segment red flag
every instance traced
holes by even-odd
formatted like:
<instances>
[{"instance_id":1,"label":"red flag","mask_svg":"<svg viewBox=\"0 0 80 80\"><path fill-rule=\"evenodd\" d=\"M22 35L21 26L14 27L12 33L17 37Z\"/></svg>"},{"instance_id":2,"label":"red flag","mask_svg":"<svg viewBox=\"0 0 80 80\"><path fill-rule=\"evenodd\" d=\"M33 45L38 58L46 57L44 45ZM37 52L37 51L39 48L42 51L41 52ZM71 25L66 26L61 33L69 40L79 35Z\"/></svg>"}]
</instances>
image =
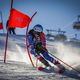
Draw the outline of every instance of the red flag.
<instances>
[{"instance_id":1,"label":"red flag","mask_svg":"<svg viewBox=\"0 0 80 80\"><path fill-rule=\"evenodd\" d=\"M0 24L0 29L3 29L3 25L1 21Z\"/></svg>"},{"instance_id":2,"label":"red flag","mask_svg":"<svg viewBox=\"0 0 80 80\"><path fill-rule=\"evenodd\" d=\"M31 18L25 14L23 14L23 13L18 11L18 10L12 8L11 12L10 13L9 22L8 26L10 27L8 28L14 28L18 27L19 28L23 28L28 26L31 20Z\"/></svg>"}]
</instances>

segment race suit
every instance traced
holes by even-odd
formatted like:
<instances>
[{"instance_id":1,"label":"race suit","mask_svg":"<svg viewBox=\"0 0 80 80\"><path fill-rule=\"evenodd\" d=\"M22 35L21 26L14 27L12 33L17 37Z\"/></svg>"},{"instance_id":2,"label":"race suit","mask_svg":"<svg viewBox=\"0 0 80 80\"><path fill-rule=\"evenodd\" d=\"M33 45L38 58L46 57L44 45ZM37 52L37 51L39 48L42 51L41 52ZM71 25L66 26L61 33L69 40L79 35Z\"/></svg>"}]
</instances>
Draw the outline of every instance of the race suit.
<instances>
[{"instance_id":1,"label":"race suit","mask_svg":"<svg viewBox=\"0 0 80 80\"><path fill-rule=\"evenodd\" d=\"M33 54L36 57L36 56L41 54L47 60L53 63L54 60L56 60L52 57L48 53L47 49L46 49L46 39L45 39L45 35L44 34L42 31L41 33L34 34L34 30L33 29L29 31L29 34L28 34L28 42L30 43L28 44L30 49L31 54ZM41 46L38 48L38 45L37 46L36 45L38 42ZM36 46L36 47L35 47Z\"/></svg>"}]
</instances>

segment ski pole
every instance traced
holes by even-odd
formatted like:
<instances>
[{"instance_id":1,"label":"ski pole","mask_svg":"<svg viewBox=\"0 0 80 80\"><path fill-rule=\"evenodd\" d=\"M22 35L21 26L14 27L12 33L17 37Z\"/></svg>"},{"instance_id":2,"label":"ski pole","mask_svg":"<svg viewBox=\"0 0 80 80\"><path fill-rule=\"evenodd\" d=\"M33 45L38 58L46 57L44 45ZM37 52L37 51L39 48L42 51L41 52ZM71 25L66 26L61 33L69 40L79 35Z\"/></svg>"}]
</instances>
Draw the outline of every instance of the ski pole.
<instances>
[{"instance_id":1,"label":"ski pole","mask_svg":"<svg viewBox=\"0 0 80 80\"><path fill-rule=\"evenodd\" d=\"M38 58L36 58L36 69L38 66Z\"/></svg>"},{"instance_id":2,"label":"ski pole","mask_svg":"<svg viewBox=\"0 0 80 80\"><path fill-rule=\"evenodd\" d=\"M50 55L51 55L56 58L56 59L60 61L66 65L71 68L75 71L79 73L80 73L80 71L79 71L74 68L63 61L54 55L52 54L48 51Z\"/></svg>"}]
</instances>

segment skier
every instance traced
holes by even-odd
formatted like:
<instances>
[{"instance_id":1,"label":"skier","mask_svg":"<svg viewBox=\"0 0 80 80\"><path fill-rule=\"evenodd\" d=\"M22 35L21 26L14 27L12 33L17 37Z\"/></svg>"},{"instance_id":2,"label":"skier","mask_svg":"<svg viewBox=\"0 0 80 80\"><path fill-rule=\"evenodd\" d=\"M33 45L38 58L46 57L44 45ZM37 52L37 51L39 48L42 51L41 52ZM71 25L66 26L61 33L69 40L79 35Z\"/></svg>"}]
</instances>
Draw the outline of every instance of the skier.
<instances>
[{"instance_id":1,"label":"skier","mask_svg":"<svg viewBox=\"0 0 80 80\"><path fill-rule=\"evenodd\" d=\"M62 73L65 69L63 65L61 64L60 63L60 62L55 59L48 54L48 50L46 48L46 41L45 36L43 32L43 27L39 24L38 24L34 26L33 29L30 30L28 36L29 47L31 54L32 54L41 62L46 66L44 67L51 67L49 63L47 62L49 61L55 65L59 68L59 72Z\"/></svg>"}]
</instances>

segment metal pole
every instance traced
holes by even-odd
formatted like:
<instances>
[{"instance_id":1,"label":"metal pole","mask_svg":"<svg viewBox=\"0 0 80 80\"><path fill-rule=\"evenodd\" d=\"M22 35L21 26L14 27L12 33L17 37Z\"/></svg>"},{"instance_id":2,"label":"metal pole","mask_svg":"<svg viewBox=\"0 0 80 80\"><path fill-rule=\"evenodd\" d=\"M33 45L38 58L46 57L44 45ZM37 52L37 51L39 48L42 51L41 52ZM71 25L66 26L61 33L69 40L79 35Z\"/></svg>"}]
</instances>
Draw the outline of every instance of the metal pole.
<instances>
[{"instance_id":1,"label":"metal pole","mask_svg":"<svg viewBox=\"0 0 80 80\"><path fill-rule=\"evenodd\" d=\"M13 7L13 0L11 0L11 10Z\"/></svg>"},{"instance_id":2,"label":"metal pole","mask_svg":"<svg viewBox=\"0 0 80 80\"><path fill-rule=\"evenodd\" d=\"M6 56L8 44L8 33L9 29L7 29L6 40L5 48L4 55L4 63L6 63ZM13 0L11 0L11 7L10 11L12 9L13 5Z\"/></svg>"},{"instance_id":3,"label":"metal pole","mask_svg":"<svg viewBox=\"0 0 80 80\"><path fill-rule=\"evenodd\" d=\"M30 52L28 48L28 28L29 28L29 25L27 26L27 28L26 28L26 48L27 48L28 56L29 56L30 61L33 67L35 67L34 63L33 62L32 58L31 58ZM33 19L33 17L37 14L37 12L34 13L33 16L31 17L31 20ZM30 21L31 22L31 21ZM30 24L30 23L29 23Z\"/></svg>"}]
</instances>

